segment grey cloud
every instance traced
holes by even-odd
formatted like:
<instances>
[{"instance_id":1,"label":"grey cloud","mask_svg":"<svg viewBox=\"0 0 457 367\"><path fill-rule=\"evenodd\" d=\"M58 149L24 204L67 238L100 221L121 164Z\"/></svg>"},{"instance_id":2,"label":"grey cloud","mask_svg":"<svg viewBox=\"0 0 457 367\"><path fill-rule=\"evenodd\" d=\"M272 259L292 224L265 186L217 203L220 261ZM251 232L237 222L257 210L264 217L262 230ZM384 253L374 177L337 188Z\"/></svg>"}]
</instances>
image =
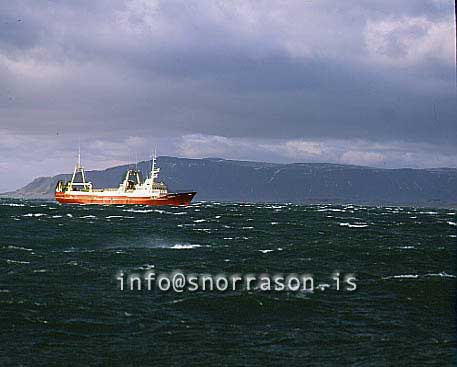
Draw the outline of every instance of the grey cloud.
<instances>
[{"instance_id":1,"label":"grey cloud","mask_svg":"<svg viewBox=\"0 0 457 367\"><path fill-rule=\"evenodd\" d=\"M414 144L414 151L430 152L430 145L444 157L440 162L457 166L452 160L457 150L457 117L454 84L453 46L446 37L452 27L452 10L447 3L433 0L420 2L380 1L295 1L285 2L255 1L214 2L198 1L49 1L44 3L31 1L3 2L0 6L0 130L16 136L48 136L50 146L61 147L50 138L58 133L70 143L79 137L116 144L131 135L162 139L177 139L181 136L217 136L229 139L249 139L254 147L262 140L363 141L395 144L397 157L401 156L400 144ZM259 149L243 150L246 159L290 159L284 151ZM424 158L417 152L408 162L412 166ZM108 163L117 153L112 151L102 157ZM368 157L376 158L377 153L365 147ZM10 160L21 157L13 147ZM201 144L209 144L208 155L214 142L203 140ZM342 144L341 155L350 148L348 144ZM322 154L315 159L335 159ZM389 156L388 165L394 165L394 156ZM181 146L177 141L173 146L180 152Z\"/></svg>"}]
</instances>

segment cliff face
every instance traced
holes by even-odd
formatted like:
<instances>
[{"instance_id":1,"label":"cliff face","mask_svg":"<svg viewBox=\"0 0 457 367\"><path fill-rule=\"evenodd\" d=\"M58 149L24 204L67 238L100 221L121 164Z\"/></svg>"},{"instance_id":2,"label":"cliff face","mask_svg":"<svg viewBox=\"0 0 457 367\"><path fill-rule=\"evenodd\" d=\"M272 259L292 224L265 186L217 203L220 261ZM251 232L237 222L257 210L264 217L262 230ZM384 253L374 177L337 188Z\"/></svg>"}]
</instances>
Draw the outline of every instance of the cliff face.
<instances>
[{"instance_id":1,"label":"cliff face","mask_svg":"<svg viewBox=\"0 0 457 367\"><path fill-rule=\"evenodd\" d=\"M160 179L168 184L170 191L194 190L198 192L196 200L267 202L291 202L295 203L328 202L414 204L436 206L457 205L457 169L380 169L356 166L312 163L282 164L225 160L212 158L208 159L188 159L169 157L158 157L158 165L161 169ZM52 198L56 182L60 180L69 180L71 174L37 178L22 188L2 196L29 198ZM96 188L107 187L117 187L123 179L127 166L119 166L100 171L87 171L87 176ZM150 162L142 162L137 166L146 174L149 170Z\"/></svg>"}]
</instances>

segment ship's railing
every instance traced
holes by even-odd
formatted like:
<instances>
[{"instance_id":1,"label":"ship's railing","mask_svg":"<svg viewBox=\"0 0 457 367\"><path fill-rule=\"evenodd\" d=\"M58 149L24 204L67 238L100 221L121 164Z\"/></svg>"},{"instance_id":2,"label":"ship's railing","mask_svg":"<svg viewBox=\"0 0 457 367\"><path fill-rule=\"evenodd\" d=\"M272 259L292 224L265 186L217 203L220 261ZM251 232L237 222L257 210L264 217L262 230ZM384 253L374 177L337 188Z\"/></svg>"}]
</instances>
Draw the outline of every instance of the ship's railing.
<instances>
[{"instance_id":1,"label":"ship's railing","mask_svg":"<svg viewBox=\"0 0 457 367\"><path fill-rule=\"evenodd\" d=\"M92 192L116 192L119 190L116 188L107 188L103 189L92 189Z\"/></svg>"}]
</instances>

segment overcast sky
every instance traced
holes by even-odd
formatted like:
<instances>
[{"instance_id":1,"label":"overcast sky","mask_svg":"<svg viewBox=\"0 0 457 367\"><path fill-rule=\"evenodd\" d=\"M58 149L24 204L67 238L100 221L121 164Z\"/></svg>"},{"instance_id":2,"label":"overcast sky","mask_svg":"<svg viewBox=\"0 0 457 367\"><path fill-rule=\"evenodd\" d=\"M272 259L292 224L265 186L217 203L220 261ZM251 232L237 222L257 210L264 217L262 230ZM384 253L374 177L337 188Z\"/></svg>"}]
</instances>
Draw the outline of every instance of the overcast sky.
<instances>
[{"instance_id":1,"label":"overcast sky","mask_svg":"<svg viewBox=\"0 0 457 367\"><path fill-rule=\"evenodd\" d=\"M97 169L146 158L155 145L159 154L186 157L210 157L281 162L327 162L356 164L380 167L457 167L457 108L455 90L455 40L453 0L372 0L204 1L106 0L58 1L0 1L0 192L18 188L36 177L72 171L80 138L85 168Z\"/></svg>"}]
</instances>

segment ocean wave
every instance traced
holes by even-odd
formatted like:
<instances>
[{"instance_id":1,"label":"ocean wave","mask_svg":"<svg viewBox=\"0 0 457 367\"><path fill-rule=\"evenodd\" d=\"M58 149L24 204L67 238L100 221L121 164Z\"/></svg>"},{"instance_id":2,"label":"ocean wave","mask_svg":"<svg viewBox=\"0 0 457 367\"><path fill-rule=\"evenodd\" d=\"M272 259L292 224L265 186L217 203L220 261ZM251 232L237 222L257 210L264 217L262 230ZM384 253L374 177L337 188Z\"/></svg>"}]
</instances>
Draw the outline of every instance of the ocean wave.
<instances>
[{"instance_id":1,"label":"ocean wave","mask_svg":"<svg viewBox=\"0 0 457 367\"><path fill-rule=\"evenodd\" d=\"M20 250L27 251L32 251L34 250L29 248L17 246L12 245L8 245L7 248L10 249Z\"/></svg>"},{"instance_id":2,"label":"ocean wave","mask_svg":"<svg viewBox=\"0 0 457 367\"><path fill-rule=\"evenodd\" d=\"M429 277L433 277L435 276L449 278L456 278L456 275L449 274L445 272L442 272L438 273L432 273L426 274L423 276Z\"/></svg>"},{"instance_id":3,"label":"ocean wave","mask_svg":"<svg viewBox=\"0 0 457 367\"><path fill-rule=\"evenodd\" d=\"M201 247L201 245L195 244L176 244L168 248L173 249L192 249Z\"/></svg>"},{"instance_id":4,"label":"ocean wave","mask_svg":"<svg viewBox=\"0 0 457 367\"><path fill-rule=\"evenodd\" d=\"M85 215L87 216L78 217L81 219L93 219L97 218L96 216L92 215Z\"/></svg>"},{"instance_id":5,"label":"ocean wave","mask_svg":"<svg viewBox=\"0 0 457 367\"><path fill-rule=\"evenodd\" d=\"M27 261L15 260L10 259L6 259L6 262L10 264L29 264L31 263Z\"/></svg>"},{"instance_id":6,"label":"ocean wave","mask_svg":"<svg viewBox=\"0 0 457 367\"><path fill-rule=\"evenodd\" d=\"M402 274L400 275L396 275L384 277L381 279L404 279L402 278L409 279L415 279L419 278L419 275L415 274Z\"/></svg>"},{"instance_id":7,"label":"ocean wave","mask_svg":"<svg viewBox=\"0 0 457 367\"><path fill-rule=\"evenodd\" d=\"M155 268L155 265L151 264L144 264L146 265L142 265L134 269L143 270L150 270Z\"/></svg>"},{"instance_id":8,"label":"ocean wave","mask_svg":"<svg viewBox=\"0 0 457 367\"><path fill-rule=\"evenodd\" d=\"M154 209L126 209L122 211L126 212L141 213L151 213L155 211Z\"/></svg>"},{"instance_id":9,"label":"ocean wave","mask_svg":"<svg viewBox=\"0 0 457 367\"><path fill-rule=\"evenodd\" d=\"M362 223L352 224L344 222L345 223L339 223L340 226L343 226L351 228L364 228L368 227L368 224Z\"/></svg>"},{"instance_id":10,"label":"ocean wave","mask_svg":"<svg viewBox=\"0 0 457 367\"><path fill-rule=\"evenodd\" d=\"M23 207L27 206L25 204L9 203L4 203L0 204L0 205L4 206L17 207Z\"/></svg>"},{"instance_id":11,"label":"ocean wave","mask_svg":"<svg viewBox=\"0 0 457 367\"><path fill-rule=\"evenodd\" d=\"M449 221L446 223L452 226L457 226L457 223L455 222Z\"/></svg>"},{"instance_id":12,"label":"ocean wave","mask_svg":"<svg viewBox=\"0 0 457 367\"><path fill-rule=\"evenodd\" d=\"M46 216L46 214L44 213L28 213L21 216L26 217L37 217Z\"/></svg>"},{"instance_id":13,"label":"ocean wave","mask_svg":"<svg viewBox=\"0 0 457 367\"><path fill-rule=\"evenodd\" d=\"M261 250L257 250L260 252L264 254L275 251L271 249L263 249Z\"/></svg>"},{"instance_id":14,"label":"ocean wave","mask_svg":"<svg viewBox=\"0 0 457 367\"><path fill-rule=\"evenodd\" d=\"M416 279L426 277L433 277L452 278L456 278L456 275L446 273L445 271L438 273L430 273L419 275L421 274L406 274L396 275L384 277L381 279Z\"/></svg>"}]
</instances>

